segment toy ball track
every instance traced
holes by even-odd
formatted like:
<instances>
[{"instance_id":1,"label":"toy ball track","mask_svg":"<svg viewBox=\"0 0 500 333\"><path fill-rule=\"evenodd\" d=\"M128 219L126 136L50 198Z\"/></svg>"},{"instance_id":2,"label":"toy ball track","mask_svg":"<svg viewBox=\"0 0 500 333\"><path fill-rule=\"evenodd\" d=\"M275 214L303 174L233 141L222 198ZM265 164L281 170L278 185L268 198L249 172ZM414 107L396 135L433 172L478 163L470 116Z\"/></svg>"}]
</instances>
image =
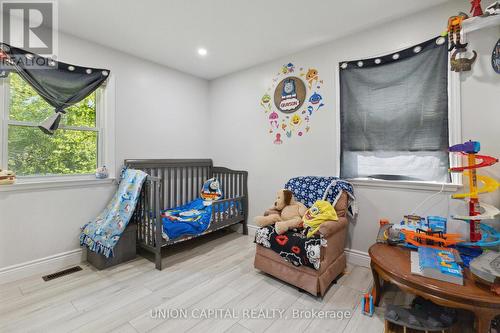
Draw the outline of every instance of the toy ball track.
<instances>
[{"instance_id":1,"label":"toy ball track","mask_svg":"<svg viewBox=\"0 0 500 333\"><path fill-rule=\"evenodd\" d=\"M450 168L449 172L459 172L464 174L469 180L468 185L469 191L465 193L454 194L451 198L458 199L468 199L469 213L467 216L453 216L454 219L465 221L469 223L470 227L470 242L460 242L459 245L464 246L473 246L488 247L495 246L500 244L500 233L493 228L481 222L483 220L487 220L494 219L500 212L499 208L483 203L479 203L479 195L482 194L497 191L500 186L499 182L493 178L482 175L477 175L476 170L482 168L491 166L498 162L498 159L490 156L476 154L480 151L480 143L476 141L470 141L449 147L449 152L458 153L467 157L467 165L459 167ZM477 186L480 182L480 187Z\"/></svg>"}]
</instances>

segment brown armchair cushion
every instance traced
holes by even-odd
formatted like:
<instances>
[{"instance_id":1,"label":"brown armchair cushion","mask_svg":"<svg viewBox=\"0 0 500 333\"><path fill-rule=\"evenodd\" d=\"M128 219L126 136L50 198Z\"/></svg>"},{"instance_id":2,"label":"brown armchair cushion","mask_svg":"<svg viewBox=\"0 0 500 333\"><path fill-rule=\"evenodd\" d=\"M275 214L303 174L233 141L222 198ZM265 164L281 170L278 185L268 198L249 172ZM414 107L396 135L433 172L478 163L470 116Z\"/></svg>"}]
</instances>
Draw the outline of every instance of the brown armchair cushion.
<instances>
[{"instance_id":1,"label":"brown armchair cushion","mask_svg":"<svg viewBox=\"0 0 500 333\"><path fill-rule=\"evenodd\" d=\"M334 208L335 208L336 212L338 217L342 217L346 216L346 214L348 206L348 195L344 192L343 192L337 201Z\"/></svg>"}]
</instances>

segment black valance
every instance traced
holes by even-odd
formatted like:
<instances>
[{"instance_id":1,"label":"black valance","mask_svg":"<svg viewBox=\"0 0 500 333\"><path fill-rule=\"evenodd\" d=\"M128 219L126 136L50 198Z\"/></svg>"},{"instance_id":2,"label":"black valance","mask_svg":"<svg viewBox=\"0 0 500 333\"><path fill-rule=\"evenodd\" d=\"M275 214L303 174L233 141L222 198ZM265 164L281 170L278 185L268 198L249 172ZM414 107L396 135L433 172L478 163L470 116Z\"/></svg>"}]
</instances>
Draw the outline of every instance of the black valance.
<instances>
[{"instance_id":1,"label":"black valance","mask_svg":"<svg viewBox=\"0 0 500 333\"><path fill-rule=\"evenodd\" d=\"M111 72L106 69L100 69L73 65L40 56L4 43L0 43L0 77L7 77L10 72L16 72L48 103L55 108L55 114L39 125L39 128L46 133L52 135L59 125L60 119L66 108L81 101L103 84Z\"/></svg>"},{"instance_id":2,"label":"black valance","mask_svg":"<svg viewBox=\"0 0 500 333\"><path fill-rule=\"evenodd\" d=\"M379 67L380 65L384 65L396 62L410 58L420 53L433 49L448 45L448 38L443 36L439 36L431 39L403 50L387 54L382 56L365 59L360 59L358 60L341 62L339 65L341 70L357 68L362 68Z\"/></svg>"}]
</instances>

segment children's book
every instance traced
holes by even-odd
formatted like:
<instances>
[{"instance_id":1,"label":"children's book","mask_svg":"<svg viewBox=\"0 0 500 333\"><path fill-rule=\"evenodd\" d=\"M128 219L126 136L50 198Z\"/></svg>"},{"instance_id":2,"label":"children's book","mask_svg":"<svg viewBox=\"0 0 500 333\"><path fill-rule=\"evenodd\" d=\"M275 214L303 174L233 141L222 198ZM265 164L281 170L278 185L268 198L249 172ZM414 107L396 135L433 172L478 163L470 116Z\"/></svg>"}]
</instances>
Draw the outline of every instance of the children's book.
<instances>
[{"instance_id":1,"label":"children's book","mask_svg":"<svg viewBox=\"0 0 500 333\"><path fill-rule=\"evenodd\" d=\"M462 269L457 262L454 253L448 250L425 247L418 247L418 260L421 274L423 276L461 285L463 285L463 276Z\"/></svg>"}]
</instances>

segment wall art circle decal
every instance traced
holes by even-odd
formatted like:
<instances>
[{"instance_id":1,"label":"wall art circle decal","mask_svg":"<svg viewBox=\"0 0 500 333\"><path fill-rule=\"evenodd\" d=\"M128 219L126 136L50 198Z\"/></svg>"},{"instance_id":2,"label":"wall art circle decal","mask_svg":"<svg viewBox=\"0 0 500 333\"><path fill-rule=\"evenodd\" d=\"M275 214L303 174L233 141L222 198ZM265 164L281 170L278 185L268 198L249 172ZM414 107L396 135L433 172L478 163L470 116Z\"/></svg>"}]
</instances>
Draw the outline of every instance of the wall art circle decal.
<instances>
[{"instance_id":1,"label":"wall art circle decal","mask_svg":"<svg viewBox=\"0 0 500 333\"><path fill-rule=\"evenodd\" d=\"M275 89L274 96L274 104L278 110L284 113L292 113L299 109L303 105L306 95L306 88L304 82L299 78L294 76L290 76L285 78L280 81Z\"/></svg>"},{"instance_id":2,"label":"wall art circle decal","mask_svg":"<svg viewBox=\"0 0 500 333\"><path fill-rule=\"evenodd\" d=\"M500 38L495 45L495 46L492 52L492 59L491 57L492 66L496 73L500 74Z\"/></svg>"},{"instance_id":3,"label":"wall art circle decal","mask_svg":"<svg viewBox=\"0 0 500 333\"><path fill-rule=\"evenodd\" d=\"M313 67L301 67L297 68L293 63L289 63L282 66L272 79L272 83L261 97L260 104L265 114L268 132L272 137L272 142L279 145L285 141L294 137L302 137L310 131L310 122L312 117L325 106L321 90L324 81L320 79L318 70Z\"/></svg>"}]
</instances>

